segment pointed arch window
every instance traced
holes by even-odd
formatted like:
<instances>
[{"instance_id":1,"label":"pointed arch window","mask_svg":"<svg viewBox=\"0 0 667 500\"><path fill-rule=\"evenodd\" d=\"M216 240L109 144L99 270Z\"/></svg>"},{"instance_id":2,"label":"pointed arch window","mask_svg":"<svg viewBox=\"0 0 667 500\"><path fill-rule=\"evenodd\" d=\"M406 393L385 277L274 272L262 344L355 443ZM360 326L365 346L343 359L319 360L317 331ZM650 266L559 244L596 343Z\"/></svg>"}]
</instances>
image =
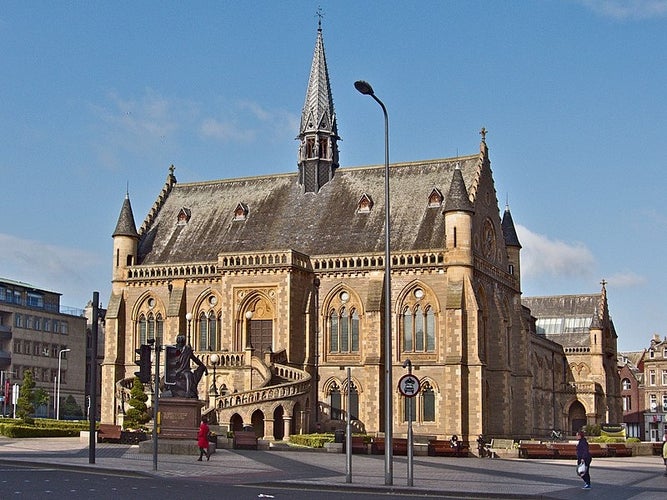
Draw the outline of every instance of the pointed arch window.
<instances>
[{"instance_id":1,"label":"pointed arch window","mask_svg":"<svg viewBox=\"0 0 667 500\"><path fill-rule=\"evenodd\" d=\"M435 352L435 319L432 307L428 307L424 310L421 305L417 305L413 308L405 307L402 317L403 343L403 352Z\"/></svg>"},{"instance_id":2,"label":"pointed arch window","mask_svg":"<svg viewBox=\"0 0 667 500\"><path fill-rule=\"evenodd\" d=\"M422 401L422 420L426 422L435 422L435 394L433 388L429 382L425 382L422 386L422 388L420 392Z\"/></svg>"},{"instance_id":3,"label":"pointed arch window","mask_svg":"<svg viewBox=\"0 0 667 500\"><path fill-rule=\"evenodd\" d=\"M147 314L141 313L138 323L139 333L139 342L141 345L146 344L149 339L157 339L161 345L163 342L163 336L164 322L161 313L155 314L151 312Z\"/></svg>"},{"instance_id":4,"label":"pointed arch window","mask_svg":"<svg viewBox=\"0 0 667 500\"><path fill-rule=\"evenodd\" d=\"M359 351L359 316L356 309L352 309L342 306L338 311L333 309L329 316L329 351L332 353L347 353Z\"/></svg>"},{"instance_id":5,"label":"pointed arch window","mask_svg":"<svg viewBox=\"0 0 667 500\"><path fill-rule=\"evenodd\" d=\"M218 340L219 320L214 310L207 312L201 312L199 318L199 350L217 351L219 348Z\"/></svg>"},{"instance_id":6,"label":"pointed arch window","mask_svg":"<svg viewBox=\"0 0 667 500\"><path fill-rule=\"evenodd\" d=\"M340 420L342 415L341 394L340 389L338 385L334 383L331 387L329 394L329 400L332 420Z\"/></svg>"},{"instance_id":7,"label":"pointed arch window","mask_svg":"<svg viewBox=\"0 0 667 500\"><path fill-rule=\"evenodd\" d=\"M351 407L347 409L350 414L351 420L359 420L359 393L357 388L353 381L352 383L351 381L349 389L350 406Z\"/></svg>"}]
</instances>

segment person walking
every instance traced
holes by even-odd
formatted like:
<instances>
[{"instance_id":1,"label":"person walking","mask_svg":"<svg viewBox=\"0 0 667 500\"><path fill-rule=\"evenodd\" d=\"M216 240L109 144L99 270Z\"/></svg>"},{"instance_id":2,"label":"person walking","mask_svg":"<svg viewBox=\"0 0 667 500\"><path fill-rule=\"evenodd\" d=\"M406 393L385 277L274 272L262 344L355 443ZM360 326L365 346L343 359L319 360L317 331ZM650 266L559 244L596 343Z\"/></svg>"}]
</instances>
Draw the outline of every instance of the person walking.
<instances>
[{"instance_id":1,"label":"person walking","mask_svg":"<svg viewBox=\"0 0 667 500\"><path fill-rule=\"evenodd\" d=\"M663 442L662 453L663 460L665 465L665 471L664 475L667 476L667 440Z\"/></svg>"},{"instance_id":2,"label":"person walking","mask_svg":"<svg viewBox=\"0 0 667 500\"><path fill-rule=\"evenodd\" d=\"M209 442L208 438L209 432L209 427L205 417L201 417L201 422L197 436L197 442L199 449L200 453L199 457L196 461L202 461L202 457L205 455L208 462L210 459L210 455L208 450L209 446Z\"/></svg>"},{"instance_id":3,"label":"person walking","mask_svg":"<svg viewBox=\"0 0 667 500\"><path fill-rule=\"evenodd\" d=\"M577 466L584 464L585 468L584 472L580 472L579 474L582 478L585 484L582 489L591 489L590 478L590 474L589 470L592 459L589 448L588 442L583 431L578 431L577 436L579 441L576 448L577 454Z\"/></svg>"}]
</instances>

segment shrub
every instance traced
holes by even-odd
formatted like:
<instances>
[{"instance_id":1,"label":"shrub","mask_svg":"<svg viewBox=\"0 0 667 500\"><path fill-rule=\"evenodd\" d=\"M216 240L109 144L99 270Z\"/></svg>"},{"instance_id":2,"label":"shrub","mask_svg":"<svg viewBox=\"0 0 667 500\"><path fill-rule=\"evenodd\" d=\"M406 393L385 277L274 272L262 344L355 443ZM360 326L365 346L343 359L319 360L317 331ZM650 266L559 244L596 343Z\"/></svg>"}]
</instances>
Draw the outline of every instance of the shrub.
<instances>
[{"instance_id":1,"label":"shrub","mask_svg":"<svg viewBox=\"0 0 667 500\"><path fill-rule=\"evenodd\" d=\"M152 419L148 412L146 402L149 397L145 394L143 385L138 377L135 377L131 391L131 399L128 401L131 408L127 410L123 424L123 429L147 430L146 424Z\"/></svg>"}]
</instances>

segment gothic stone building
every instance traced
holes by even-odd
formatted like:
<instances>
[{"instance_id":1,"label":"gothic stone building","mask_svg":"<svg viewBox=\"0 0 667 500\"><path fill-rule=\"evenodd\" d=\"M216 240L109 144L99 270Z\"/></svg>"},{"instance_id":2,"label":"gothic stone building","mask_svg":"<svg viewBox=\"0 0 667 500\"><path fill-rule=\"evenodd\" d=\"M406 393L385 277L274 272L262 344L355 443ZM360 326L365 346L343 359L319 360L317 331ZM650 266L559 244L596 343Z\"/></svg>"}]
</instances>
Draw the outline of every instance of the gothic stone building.
<instances>
[{"instance_id":1,"label":"gothic stone building","mask_svg":"<svg viewBox=\"0 0 667 500\"><path fill-rule=\"evenodd\" d=\"M394 433L406 433L405 403L397 388L404 361L410 358L422 388L415 400L415 434L446 436L456 434L470 440L481 434L499 437L545 434L558 422L565 423L568 408L578 397L568 384L572 376L563 346L535 332L535 319L521 302L520 245L508 208L501 220L484 129L478 153L466 156L390 165L391 297L384 297L385 241L384 166L340 168L337 125L321 32L319 28L299 131L298 168L295 173L178 184L172 167L155 203L137 231L129 198L125 198L114 234L112 292L106 316L106 342L103 366L103 422L122 422L128 384L136 370L135 349L151 337L171 344L182 331L210 372L198 386L205 414L234 429L251 422L259 435L269 439L288 438L289 434L342 428L349 413L356 431L384 432L385 392L391 392ZM392 359L384 359L384 306L391 307ZM602 421L604 414L586 402L587 422ZM386 388L384 377L386 362L392 363L393 382Z\"/></svg>"}]
</instances>

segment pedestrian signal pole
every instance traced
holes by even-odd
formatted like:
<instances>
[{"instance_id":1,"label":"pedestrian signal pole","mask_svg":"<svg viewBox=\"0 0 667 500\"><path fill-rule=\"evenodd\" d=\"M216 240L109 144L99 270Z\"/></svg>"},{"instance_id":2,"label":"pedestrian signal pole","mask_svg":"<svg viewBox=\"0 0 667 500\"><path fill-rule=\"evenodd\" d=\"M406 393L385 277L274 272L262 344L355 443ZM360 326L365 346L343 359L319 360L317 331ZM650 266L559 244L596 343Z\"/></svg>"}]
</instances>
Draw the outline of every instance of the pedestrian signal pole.
<instances>
[{"instance_id":1,"label":"pedestrian signal pole","mask_svg":"<svg viewBox=\"0 0 667 500\"><path fill-rule=\"evenodd\" d=\"M414 469L413 454L413 429L412 425L414 404L413 398L420 392L420 380L412 374L412 365L411 360L407 359L403 362L403 367L408 369L408 374L402 376L399 380L399 390L406 399L408 423L407 442L408 440L407 461L408 466L407 475L407 486L413 486L413 473Z\"/></svg>"},{"instance_id":2,"label":"pedestrian signal pole","mask_svg":"<svg viewBox=\"0 0 667 500\"><path fill-rule=\"evenodd\" d=\"M152 406L153 406L153 428L152 432L153 448L153 470L157 472L158 466L158 440L160 419L159 406L159 377L160 355L162 348L158 339L149 339L148 343L154 345L155 375ZM149 346L149 363L150 361L150 345Z\"/></svg>"}]
</instances>

